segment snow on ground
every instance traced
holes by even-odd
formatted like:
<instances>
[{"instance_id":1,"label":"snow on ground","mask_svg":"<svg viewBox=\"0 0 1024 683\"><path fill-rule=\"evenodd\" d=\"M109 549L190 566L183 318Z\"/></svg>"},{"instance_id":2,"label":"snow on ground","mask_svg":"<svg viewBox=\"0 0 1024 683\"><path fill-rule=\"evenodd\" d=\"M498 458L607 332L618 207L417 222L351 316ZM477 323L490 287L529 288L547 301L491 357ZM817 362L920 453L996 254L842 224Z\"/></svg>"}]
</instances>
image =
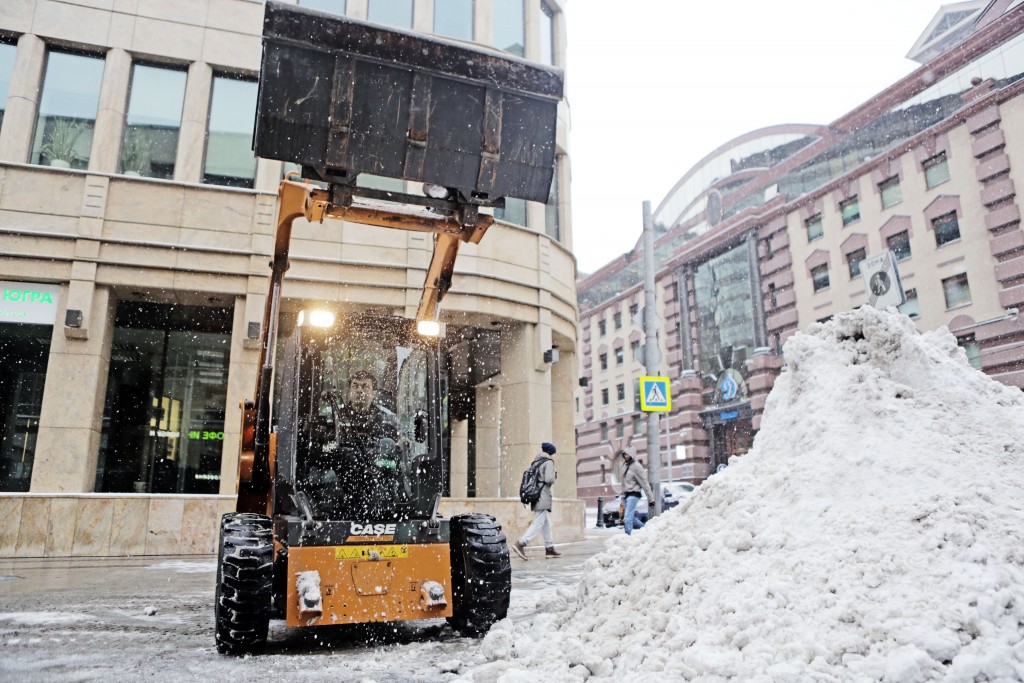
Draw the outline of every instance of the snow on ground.
<instances>
[{"instance_id":1,"label":"snow on ground","mask_svg":"<svg viewBox=\"0 0 1024 683\"><path fill-rule=\"evenodd\" d=\"M502 621L486 636L481 652L493 661L463 673L463 680L512 682L623 680L627 675L656 674L660 680L739 681L1021 681L1024 671L1024 395L973 370L947 330L919 335L907 317L863 307L792 337L784 348L789 369L776 381L751 452L705 482L697 494L632 536L613 537L601 553L587 561L576 593L530 621Z\"/></svg>"}]
</instances>

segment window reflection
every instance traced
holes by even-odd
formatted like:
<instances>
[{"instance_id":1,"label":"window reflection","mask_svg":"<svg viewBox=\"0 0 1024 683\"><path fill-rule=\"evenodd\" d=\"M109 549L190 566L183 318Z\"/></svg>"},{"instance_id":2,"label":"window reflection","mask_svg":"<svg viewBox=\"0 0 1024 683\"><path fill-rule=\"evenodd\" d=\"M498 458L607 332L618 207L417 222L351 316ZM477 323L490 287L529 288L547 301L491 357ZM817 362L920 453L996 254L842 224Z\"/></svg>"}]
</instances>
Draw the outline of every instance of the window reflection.
<instances>
[{"instance_id":1,"label":"window reflection","mask_svg":"<svg viewBox=\"0 0 1024 683\"><path fill-rule=\"evenodd\" d=\"M203 183L249 188L254 187L256 160L252 150L252 140L256 109L257 83L251 80L245 80L228 76L215 76L213 82Z\"/></svg>"},{"instance_id":2,"label":"window reflection","mask_svg":"<svg viewBox=\"0 0 1024 683\"><path fill-rule=\"evenodd\" d=\"M545 206L545 231L548 236L556 240L561 240L560 227L558 207L559 203L559 191L557 179L557 163L555 173L553 177L548 200Z\"/></svg>"},{"instance_id":3,"label":"window reflection","mask_svg":"<svg viewBox=\"0 0 1024 683\"><path fill-rule=\"evenodd\" d=\"M540 0L540 62L547 64L554 65L554 11L544 0Z\"/></svg>"},{"instance_id":4,"label":"window reflection","mask_svg":"<svg viewBox=\"0 0 1024 683\"><path fill-rule=\"evenodd\" d=\"M369 21L387 26L408 29L412 28L413 14L413 0L369 0L368 7L368 17Z\"/></svg>"},{"instance_id":5,"label":"window reflection","mask_svg":"<svg viewBox=\"0 0 1024 683\"><path fill-rule=\"evenodd\" d=\"M0 42L0 128L2 128L7 99L13 70L16 51L16 46L9 44Z\"/></svg>"},{"instance_id":6,"label":"window reflection","mask_svg":"<svg viewBox=\"0 0 1024 683\"><path fill-rule=\"evenodd\" d=\"M698 320L698 334L700 349L700 368L705 387L713 386L716 378L729 368L742 368L744 362L751 354L755 345L755 340L748 246L744 243L700 265L697 269L694 282Z\"/></svg>"},{"instance_id":7,"label":"window reflection","mask_svg":"<svg viewBox=\"0 0 1024 683\"><path fill-rule=\"evenodd\" d=\"M474 0L435 0L434 7L434 19L433 32L438 35L451 37L466 40L473 40Z\"/></svg>"},{"instance_id":8,"label":"window reflection","mask_svg":"<svg viewBox=\"0 0 1024 683\"><path fill-rule=\"evenodd\" d=\"M181 122L186 80L186 71L136 64L133 69L130 97L120 158L120 171L126 174L171 179L173 175Z\"/></svg>"},{"instance_id":9,"label":"window reflection","mask_svg":"<svg viewBox=\"0 0 1024 683\"><path fill-rule=\"evenodd\" d=\"M494 47L518 56L524 56L524 23L523 0L493 0L493 23L492 30Z\"/></svg>"},{"instance_id":10,"label":"window reflection","mask_svg":"<svg viewBox=\"0 0 1024 683\"><path fill-rule=\"evenodd\" d=\"M344 15L346 11L346 0L298 0L298 6L340 15Z\"/></svg>"},{"instance_id":11,"label":"window reflection","mask_svg":"<svg viewBox=\"0 0 1024 683\"><path fill-rule=\"evenodd\" d=\"M494 213L495 219L522 226L526 226L527 222L527 205L525 200L511 197L505 197L505 208L495 208Z\"/></svg>"},{"instance_id":12,"label":"window reflection","mask_svg":"<svg viewBox=\"0 0 1024 683\"><path fill-rule=\"evenodd\" d=\"M86 169L88 165L104 65L104 60L96 57L51 51L48 57L30 163L66 168Z\"/></svg>"}]
</instances>

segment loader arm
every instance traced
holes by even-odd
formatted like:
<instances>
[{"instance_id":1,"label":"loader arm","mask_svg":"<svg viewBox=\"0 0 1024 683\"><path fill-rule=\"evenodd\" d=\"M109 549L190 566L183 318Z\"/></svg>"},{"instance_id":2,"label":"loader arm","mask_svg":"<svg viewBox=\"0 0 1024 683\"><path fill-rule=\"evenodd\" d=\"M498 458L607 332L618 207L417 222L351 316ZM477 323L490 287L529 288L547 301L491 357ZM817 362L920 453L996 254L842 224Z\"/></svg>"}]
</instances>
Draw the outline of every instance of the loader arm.
<instances>
[{"instance_id":1,"label":"loader arm","mask_svg":"<svg viewBox=\"0 0 1024 683\"><path fill-rule=\"evenodd\" d=\"M460 242L478 243L494 220L492 216L478 213L474 207L460 207L441 214L435 209L404 205L392 207L362 203L348 195L349 205L333 203L331 192L300 181L292 174L279 185L279 202L270 279L262 324L257 379L252 400L242 402L242 435L239 459L237 511L272 515L271 485L276 456L274 439L270 429L271 386L283 278L290 265L288 260L293 222L299 218L322 224L327 217L374 226L434 233L435 241L432 257L428 267L416 316L417 320L437 320L439 303L450 288Z\"/></svg>"}]
</instances>

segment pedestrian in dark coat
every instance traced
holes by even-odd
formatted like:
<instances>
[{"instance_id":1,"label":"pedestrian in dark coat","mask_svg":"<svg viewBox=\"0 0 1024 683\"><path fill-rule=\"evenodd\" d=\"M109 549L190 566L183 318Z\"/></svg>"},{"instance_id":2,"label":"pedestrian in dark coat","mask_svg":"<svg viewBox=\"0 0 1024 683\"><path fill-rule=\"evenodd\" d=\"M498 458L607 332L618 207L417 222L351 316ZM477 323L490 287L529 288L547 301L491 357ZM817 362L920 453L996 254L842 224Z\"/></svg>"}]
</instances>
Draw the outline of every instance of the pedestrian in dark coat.
<instances>
[{"instance_id":1,"label":"pedestrian in dark coat","mask_svg":"<svg viewBox=\"0 0 1024 683\"><path fill-rule=\"evenodd\" d=\"M512 547L513 551L524 560L528 560L525 550L528 543L538 532L542 532L545 545L545 557L552 558L562 556L554 547L552 527L550 516L553 501L552 488L557 476L552 456L556 453L556 447L547 441L541 444L541 452L535 458L531 466L540 463L540 478L543 484L538 500L530 506L536 517L521 538Z\"/></svg>"}]
</instances>

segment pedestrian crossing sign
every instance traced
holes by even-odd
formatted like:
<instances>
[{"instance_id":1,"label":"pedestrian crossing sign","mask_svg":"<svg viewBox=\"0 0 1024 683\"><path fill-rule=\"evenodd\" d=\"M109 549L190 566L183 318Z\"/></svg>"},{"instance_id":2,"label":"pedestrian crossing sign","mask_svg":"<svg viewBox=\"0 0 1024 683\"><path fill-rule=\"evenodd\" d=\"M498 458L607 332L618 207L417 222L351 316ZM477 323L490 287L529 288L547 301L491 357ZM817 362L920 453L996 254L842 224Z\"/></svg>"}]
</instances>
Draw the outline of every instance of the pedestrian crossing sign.
<instances>
[{"instance_id":1,"label":"pedestrian crossing sign","mask_svg":"<svg viewBox=\"0 0 1024 683\"><path fill-rule=\"evenodd\" d=\"M668 412L671 408L671 397L668 377L643 376L639 378L640 401L641 410L645 412Z\"/></svg>"}]
</instances>

